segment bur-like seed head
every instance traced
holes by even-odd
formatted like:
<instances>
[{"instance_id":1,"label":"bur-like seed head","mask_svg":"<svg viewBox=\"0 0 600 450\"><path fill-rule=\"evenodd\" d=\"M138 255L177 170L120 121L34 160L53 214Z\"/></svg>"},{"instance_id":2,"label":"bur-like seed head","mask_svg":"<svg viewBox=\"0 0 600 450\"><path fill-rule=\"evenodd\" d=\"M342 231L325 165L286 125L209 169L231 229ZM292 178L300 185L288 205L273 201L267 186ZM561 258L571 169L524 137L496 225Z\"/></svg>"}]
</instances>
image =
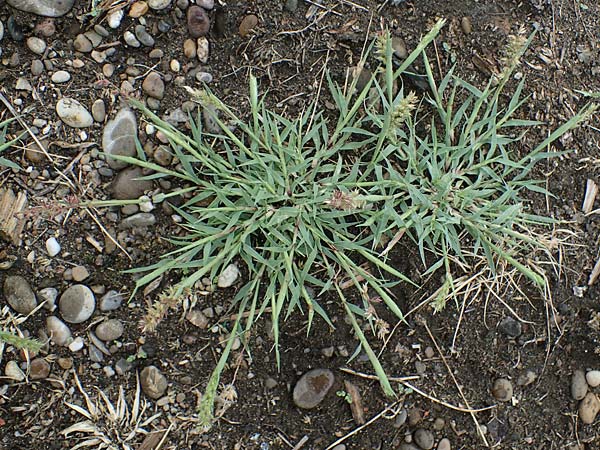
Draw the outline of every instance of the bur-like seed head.
<instances>
[{"instance_id":1,"label":"bur-like seed head","mask_svg":"<svg viewBox=\"0 0 600 450\"><path fill-rule=\"evenodd\" d=\"M392 122L397 129L399 127L410 118L418 103L418 99L415 93L411 91L408 95L401 99L396 107L393 112Z\"/></svg>"},{"instance_id":2,"label":"bur-like seed head","mask_svg":"<svg viewBox=\"0 0 600 450\"><path fill-rule=\"evenodd\" d=\"M363 208L365 204L364 200L360 198L360 194L356 191L348 192L344 192L340 190L335 190L332 194L330 199L324 202L332 209L347 210L352 210L359 209Z\"/></svg>"}]
</instances>

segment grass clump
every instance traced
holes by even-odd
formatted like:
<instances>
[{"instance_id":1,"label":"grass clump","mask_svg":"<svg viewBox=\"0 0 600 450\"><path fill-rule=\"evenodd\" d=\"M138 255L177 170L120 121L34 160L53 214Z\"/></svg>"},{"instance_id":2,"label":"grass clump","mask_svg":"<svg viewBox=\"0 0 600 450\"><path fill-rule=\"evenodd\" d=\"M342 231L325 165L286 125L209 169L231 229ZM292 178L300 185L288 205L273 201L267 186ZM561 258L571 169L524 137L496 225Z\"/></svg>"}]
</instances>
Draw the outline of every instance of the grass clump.
<instances>
[{"instance_id":1,"label":"grass clump","mask_svg":"<svg viewBox=\"0 0 600 450\"><path fill-rule=\"evenodd\" d=\"M394 62L389 34L382 33L372 45L379 66L363 90L356 90L356 80L342 88L328 76L328 85L339 115L331 123L316 100L295 118L288 118L268 109L258 93L258 80L250 76L250 117L245 121L207 89L192 92L218 131L211 133L202 128L200 117L191 119L191 136L164 122L138 101L131 101L168 138L179 165L174 170L147 161L140 150L138 158L117 157L155 172L149 178L173 177L180 180L184 187L174 192L160 195L155 200L167 200L170 196L187 194L188 200L176 210L183 219L184 236L168 239L176 248L152 266L136 270L148 272L137 281L137 289L173 270L183 275L168 297L183 296L204 277L214 278L232 261L244 263L247 281L234 297L239 309L228 344L208 384L200 412L205 425L213 418L213 403L234 336L245 336L260 315L270 314L278 363L279 325L296 310L307 315L309 331L315 314L333 326L319 298L328 291L338 298L387 395L395 394L359 320L367 321L373 333L384 337L388 325L377 317L373 304L380 301L402 321L403 315L388 288L399 282L413 283L386 260L389 251L405 233L417 246L427 274L443 268L446 276L446 294L452 292L453 270L468 270L471 257L483 254L491 268L499 258L518 269L539 286L546 284L543 275L523 262L522 253L541 244L530 237L527 231L550 220L527 212L522 191L545 192L538 182L526 178L536 162L556 154L548 151L551 142L589 116L588 108L551 134L530 152L515 148L525 132L539 123L515 118L522 100L523 81L507 100L502 91L528 42L513 45L503 75L481 90L450 73L437 83L424 51L445 23L440 20L403 63ZM402 88L402 75L419 56L423 58L430 92L417 95ZM346 295L348 285L356 287L359 294L351 302Z\"/></svg>"},{"instance_id":2,"label":"grass clump","mask_svg":"<svg viewBox=\"0 0 600 450\"><path fill-rule=\"evenodd\" d=\"M10 118L0 122L0 166L4 166L13 169L18 170L20 169L19 165L1 155L2 153L10 148L19 140L20 136L12 140L8 141L6 137L8 125L16 119Z\"/></svg>"}]
</instances>

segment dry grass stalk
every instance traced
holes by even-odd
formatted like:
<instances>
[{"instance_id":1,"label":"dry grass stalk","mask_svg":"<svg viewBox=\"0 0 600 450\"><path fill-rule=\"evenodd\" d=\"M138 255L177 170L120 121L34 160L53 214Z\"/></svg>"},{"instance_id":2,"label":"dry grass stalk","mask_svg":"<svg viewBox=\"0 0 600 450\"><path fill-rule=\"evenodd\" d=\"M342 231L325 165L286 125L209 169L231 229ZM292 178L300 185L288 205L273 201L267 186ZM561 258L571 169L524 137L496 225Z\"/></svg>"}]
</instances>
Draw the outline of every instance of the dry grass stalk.
<instances>
[{"instance_id":1,"label":"dry grass stalk","mask_svg":"<svg viewBox=\"0 0 600 450\"><path fill-rule=\"evenodd\" d=\"M598 185L592 180L588 178L586 185L586 190L584 199L582 207L582 211L586 214L589 214L592 210L598 191Z\"/></svg>"}]
</instances>

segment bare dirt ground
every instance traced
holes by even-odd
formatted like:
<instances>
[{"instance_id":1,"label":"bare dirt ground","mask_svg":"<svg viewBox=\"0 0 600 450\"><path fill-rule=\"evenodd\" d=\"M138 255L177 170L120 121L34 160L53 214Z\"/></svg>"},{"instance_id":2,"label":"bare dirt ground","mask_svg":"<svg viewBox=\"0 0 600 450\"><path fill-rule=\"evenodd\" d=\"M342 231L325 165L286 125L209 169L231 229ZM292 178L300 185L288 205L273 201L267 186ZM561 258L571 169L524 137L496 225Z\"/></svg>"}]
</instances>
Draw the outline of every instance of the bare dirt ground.
<instances>
[{"instance_id":1,"label":"bare dirt ground","mask_svg":"<svg viewBox=\"0 0 600 450\"><path fill-rule=\"evenodd\" d=\"M198 298L196 308L212 315L204 328L185 321L181 309L169 313L154 333L141 333L139 324L147 304L161 289L142 295L112 311L97 311L88 322L70 325L73 336L85 339L81 350L50 344L39 355L51 370L41 378L16 381L0 376L0 449L67 449L94 437L92 432L60 433L74 424L88 419L98 438L89 448L121 448L119 441L132 428L129 444L135 449L326 449L342 438L336 449L425 449L431 436L437 449L599 449L598 423L582 424L571 390L573 371L600 370L598 287L587 283L598 256L598 215L581 212L587 179L598 181L600 158L598 115L560 140L555 149L566 153L537 167L535 175L546 180L553 197L531 197L531 210L560 220L553 235L565 243L554 250L561 271L548 267L552 290L551 304L529 289L511 290L490 281L491 296L486 289L436 313L423 300L439 286L435 279L425 291L400 287L395 291L401 310L411 313L386 342L381 362L391 377L408 377L412 390L398 381L399 398L390 400L382 394L368 360L361 355L349 362L357 343L342 311L333 301L327 304L336 330L317 320L307 338L305 317L293 316L281 325L281 369L277 370L268 323L261 324L249 341L249 350L237 349L221 381L232 386L221 398L222 416L208 433L197 433L196 406L221 352L223 333L231 322L230 302L236 287ZM428 52L436 74L445 74L454 63L459 76L481 87L498 68L510 34L539 30L519 69L516 78L526 77L525 92L531 95L522 114L545 123L527 134L519 153L570 118L588 99L577 91L600 92L600 6L595 2L556 0L405 1L396 6L371 0L275 1L219 1L211 11L210 53L206 64L184 54L188 1L177 1L163 9L144 11L139 18L130 17L134 2L77 2L65 16L50 19L20 11L0 1L0 19L4 28L0 69L0 121L17 114L45 146L45 153L37 152L30 133L2 155L21 166L21 171L0 166L0 187L28 194L21 244L0 240L0 284L9 276L22 275L35 292L54 287L60 295L79 278L82 265L88 273L80 282L94 290L97 300L112 289L129 296L135 279L121 270L154 263L169 247L161 238L177 232L172 209L160 207L153 211L157 223L125 229L122 221L139 210L122 208L69 209L59 203L111 198L117 169L108 168L100 154L103 128L120 108L120 94L144 96L141 85L149 72L158 71L164 81L164 95L158 106L159 115L169 114L190 99L182 85L199 86L197 72L210 74L210 87L222 100L245 113L249 71L256 75L272 106L284 114L295 114L318 93L324 69L341 81L358 61L365 43L381 28L389 28L411 51L438 17L448 22ZM301 410L294 404L291 391L302 374L313 368L329 368L337 375L335 387L315 409ZM102 99L107 113L88 127L74 128L61 123L54 106L62 97L75 98L90 111L95 100ZM137 373L150 364L159 368L169 384L157 400L140 393L147 410L134 415ZM123 323L125 333L94 357L89 333L103 316ZM418 281L423 270L416 251L407 242L393 257L398 267ZM346 380L358 387L367 424L359 428L343 395ZM75 51L78 35L92 30L99 24L107 31L93 51ZM50 312L41 307L18 328L40 338ZM155 43L135 48L123 35L142 22ZM121 388L129 409L120 420L112 421L100 391L116 406ZM10 361L17 361L27 373L27 362L22 353L7 344L0 356L2 375ZM160 143L138 117L139 135L145 149L154 152ZM496 379L508 379L514 392L504 402L493 389ZM110 28L106 13L121 8L125 13L117 28ZM44 243L54 235L62 248L57 256L49 257ZM86 415L69 404L91 411L82 391L100 406L96 414ZM27 38L38 35L47 46L37 55ZM248 33L241 25L251 14L258 20ZM66 83L51 77L62 69L71 75ZM14 137L23 128L15 122L7 130ZM15 311L6 310L2 317L8 327ZM155 183L150 189L169 189L169 185ZM373 345L378 351L384 344L373 337ZM124 248L116 248L107 232ZM0 309L8 304L0 295Z\"/></svg>"}]
</instances>

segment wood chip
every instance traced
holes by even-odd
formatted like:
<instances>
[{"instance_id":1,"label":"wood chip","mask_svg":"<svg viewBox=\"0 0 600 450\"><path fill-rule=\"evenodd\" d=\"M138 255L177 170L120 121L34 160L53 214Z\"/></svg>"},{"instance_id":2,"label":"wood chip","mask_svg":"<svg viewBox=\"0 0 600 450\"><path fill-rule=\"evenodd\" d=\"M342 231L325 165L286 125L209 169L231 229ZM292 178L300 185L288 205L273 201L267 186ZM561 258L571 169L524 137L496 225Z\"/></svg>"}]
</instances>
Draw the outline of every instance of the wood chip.
<instances>
[{"instance_id":1,"label":"wood chip","mask_svg":"<svg viewBox=\"0 0 600 450\"><path fill-rule=\"evenodd\" d=\"M161 432L154 432L150 433L146 436L144 440L138 448L138 450L156 450L162 438L166 431Z\"/></svg>"},{"instance_id":2,"label":"wood chip","mask_svg":"<svg viewBox=\"0 0 600 450\"><path fill-rule=\"evenodd\" d=\"M344 382L346 393L349 394L352 400L350 404L351 411L353 418L357 425L363 425L366 421L362 401L362 397L357 387L352 383L346 380Z\"/></svg>"},{"instance_id":3,"label":"wood chip","mask_svg":"<svg viewBox=\"0 0 600 450\"><path fill-rule=\"evenodd\" d=\"M26 207L27 203L27 195L23 192L19 192L16 196L11 189L2 189L0 192L0 237L11 242L17 246L21 246L21 240L20 236L25 225L25 221L22 214Z\"/></svg>"}]
</instances>

